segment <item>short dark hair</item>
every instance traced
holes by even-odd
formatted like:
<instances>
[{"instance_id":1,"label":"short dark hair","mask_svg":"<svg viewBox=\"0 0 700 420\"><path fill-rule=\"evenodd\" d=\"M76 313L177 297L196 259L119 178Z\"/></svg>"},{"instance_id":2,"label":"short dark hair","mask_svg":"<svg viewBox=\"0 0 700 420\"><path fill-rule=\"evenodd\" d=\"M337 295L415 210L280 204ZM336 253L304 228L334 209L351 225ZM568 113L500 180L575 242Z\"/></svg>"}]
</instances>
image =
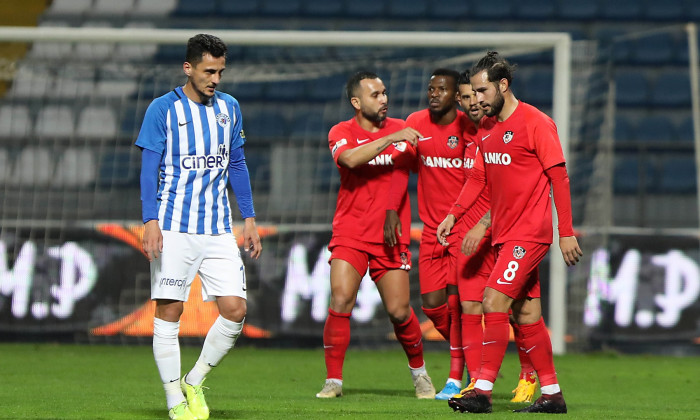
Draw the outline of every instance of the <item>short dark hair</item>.
<instances>
[{"instance_id":1,"label":"short dark hair","mask_svg":"<svg viewBox=\"0 0 700 420\"><path fill-rule=\"evenodd\" d=\"M379 79L378 75L372 72L366 71L358 71L349 78L346 84L346 93L349 101L353 97L357 97L357 91L359 87L361 80L368 79Z\"/></svg>"},{"instance_id":2,"label":"short dark hair","mask_svg":"<svg viewBox=\"0 0 700 420\"><path fill-rule=\"evenodd\" d=\"M470 71L468 70L464 70L460 75L458 84L460 85L464 85L471 84L470 77Z\"/></svg>"},{"instance_id":3,"label":"short dark hair","mask_svg":"<svg viewBox=\"0 0 700 420\"><path fill-rule=\"evenodd\" d=\"M443 68L439 68L434 70L431 74L431 78L439 76L451 78L453 81L454 90L458 89L458 83L460 78L460 74L456 71L451 69Z\"/></svg>"},{"instance_id":4,"label":"short dark hair","mask_svg":"<svg viewBox=\"0 0 700 420\"><path fill-rule=\"evenodd\" d=\"M204 54L210 54L213 58L226 57L227 48L226 44L219 38L213 35L207 34L199 34L190 38L188 41L185 61L195 66L201 61Z\"/></svg>"},{"instance_id":5,"label":"short dark hair","mask_svg":"<svg viewBox=\"0 0 700 420\"><path fill-rule=\"evenodd\" d=\"M510 63L504 58L500 56L498 52L494 51L488 51L486 55L479 60L476 64L474 64L470 70L472 76L477 74L486 69L489 82L497 82L504 78L508 81L509 85L512 83L512 76L516 69L516 66Z\"/></svg>"}]
</instances>

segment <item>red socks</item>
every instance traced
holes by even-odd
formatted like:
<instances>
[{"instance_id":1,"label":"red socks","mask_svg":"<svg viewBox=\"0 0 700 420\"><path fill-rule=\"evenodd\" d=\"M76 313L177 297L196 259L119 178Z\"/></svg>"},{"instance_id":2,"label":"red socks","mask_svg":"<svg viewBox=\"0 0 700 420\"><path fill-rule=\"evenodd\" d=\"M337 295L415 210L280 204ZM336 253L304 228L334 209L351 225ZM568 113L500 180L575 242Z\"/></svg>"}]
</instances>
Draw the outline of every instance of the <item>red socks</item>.
<instances>
[{"instance_id":1,"label":"red socks","mask_svg":"<svg viewBox=\"0 0 700 420\"><path fill-rule=\"evenodd\" d=\"M515 342L518 352L519 359L521 367L520 379L531 380L531 375L535 370L532 364L523 342L522 334L520 330L520 326L515 323L510 323L513 329Z\"/></svg>"},{"instance_id":2,"label":"red socks","mask_svg":"<svg viewBox=\"0 0 700 420\"><path fill-rule=\"evenodd\" d=\"M329 313L324 328L323 336L325 359L327 374L327 379L338 379L342 380L342 372L345 355L350 342L350 313L339 313L334 311L329 308Z\"/></svg>"},{"instance_id":3,"label":"red socks","mask_svg":"<svg viewBox=\"0 0 700 420\"><path fill-rule=\"evenodd\" d=\"M462 347L461 307L458 295L450 294L448 297L448 306L450 318L450 333L449 337L450 347L450 354L451 358L449 378L462 381L465 363L465 359Z\"/></svg>"},{"instance_id":4,"label":"red socks","mask_svg":"<svg viewBox=\"0 0 700 420\"><path fill-rule=\"evenodd\" d=\"M471 378L478 378L481 365L482 346L483 336L482 315L466 314L461 314L462 324L462 341L463 351L468 371Z\"/></svg>"},{"instance_id":5,"label":"red socks","mask_svg":"<svg viewBox=\"0 0 700 420\"><path fill-rule=\"evenodd\" d=\"M421 307L426 316L432 321L434 326L439 333L445 338L445 340L449 341L450 327L449 316L449 312L447 303L446 303L435 308L429 308Z\"/></svg>"},{"instance_id":6,"label":"red socks","mask_svg":"<svg viewBox=\"0 0 700 420\"><path fill-rule=\"evenodd\" d=\"M484 314L484 329L482 355L481 368L478 379L483 379L493 383L495 382L503 360L509 340L510 327L508 313L493 312Z\"/></svg>"},{"instance_id":7,"label":"red socks","mask_svg":"<svg viewBox=\"0 0 700 420\"><path fill-rule=\"evenodd\" d=\"M532 324L520 325L519 326L523 339L523 345L537 373L541 386L557 384L556 372L554 367L551 341L543 319L541 317L540 320Z\"/></svg>"},{"instance_id":8,"label":"red socks","mask_svg":"<svg viewBox=\"0 0 700 420\"><path fill-rule=\"evenodd\" d=\"M419 322L412 308L411 310L411 314L408 320L401 324L393 324L395 333L398 340L402 345L408 359L410 367L416 369L424 366L423 351L422 334Z\"/></svg>"}]
</instances>

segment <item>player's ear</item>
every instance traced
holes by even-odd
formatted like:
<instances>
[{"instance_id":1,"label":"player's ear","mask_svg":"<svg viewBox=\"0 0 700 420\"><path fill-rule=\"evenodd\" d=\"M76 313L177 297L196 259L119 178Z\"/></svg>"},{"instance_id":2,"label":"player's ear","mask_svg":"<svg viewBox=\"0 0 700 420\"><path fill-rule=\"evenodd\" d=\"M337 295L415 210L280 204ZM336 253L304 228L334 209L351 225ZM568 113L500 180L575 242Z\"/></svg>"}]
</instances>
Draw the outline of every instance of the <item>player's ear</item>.
<instances>
[{"instance_id":1,"label":"player's ear","mask_svg":"<svg viewBox=\"0 0 700 420\"><path fill-rule=\"evenodd\" d=\"M191 76L192 70L193 68L190 62L184 62L183 65L183 71L188 77Z\"/></svg>"},{"instance_id":2,"label":"player's ear","mask_svg":"<svg viewBox=\"0 0 700 420\"><path fill-rule=\"evenodd\" d=\"M355 110L356 108L358 111L361 107L361 103L359 98L357 97L352 97L350 100L351 104Z\"/></svg>"},{"instance_id":3,"label":"player's ear","mask_svg":"<svg viewBox=\"0 0 700 420\"><path fill-rule=\"evenodd\" d=\"M501 92L501 93L505 93L508 89L509 85L508 81L506 78L502 78L499 82L499 88Z\"/></svg>"}]
</instances>

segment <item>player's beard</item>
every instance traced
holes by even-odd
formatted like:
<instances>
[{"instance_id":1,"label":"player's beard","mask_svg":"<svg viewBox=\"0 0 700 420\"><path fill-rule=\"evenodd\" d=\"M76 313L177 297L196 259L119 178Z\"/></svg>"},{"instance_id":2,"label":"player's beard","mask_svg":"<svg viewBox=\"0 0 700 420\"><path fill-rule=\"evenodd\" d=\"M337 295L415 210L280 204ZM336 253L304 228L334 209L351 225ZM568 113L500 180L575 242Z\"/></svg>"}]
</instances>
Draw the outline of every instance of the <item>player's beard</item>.
<instances>
[{"instance_id":1,"label":"player's beard","mask_svg":"<svg viewBox=\"0 0 700 420\"><path fill-rule=\"evenodd\" d=\"M428 108L430 116L432 121L438 121L452 109L449 108L444 108L438 109Z\"/></svg>"},{"instance_id":2,"label":"player's beard","mask_svg":"<svg viewBox=\"0 0 700 420\"><path fill-rule=\"evenodd\" d=\"M382 108L376 112L370 113L365 110L362 110L362 114L364 118L370 121L376 123L380 123L382 122L386 119L387 113L381 114L380 113L381 110L385 110L385 108Z\"/></svg>"},{"instance_id":3,"label":"player's beard","mask_svg":"<svg viewBox=\"0 0 700 420\"><path fill-rule=\"evenodd\" d=\"M489 109L485 113L486 116L489 117L500 114L503 108L504 104L504 97L500 91L501 90L496 90L496 96L490 105Z\"/></svg>"}]
</instances>

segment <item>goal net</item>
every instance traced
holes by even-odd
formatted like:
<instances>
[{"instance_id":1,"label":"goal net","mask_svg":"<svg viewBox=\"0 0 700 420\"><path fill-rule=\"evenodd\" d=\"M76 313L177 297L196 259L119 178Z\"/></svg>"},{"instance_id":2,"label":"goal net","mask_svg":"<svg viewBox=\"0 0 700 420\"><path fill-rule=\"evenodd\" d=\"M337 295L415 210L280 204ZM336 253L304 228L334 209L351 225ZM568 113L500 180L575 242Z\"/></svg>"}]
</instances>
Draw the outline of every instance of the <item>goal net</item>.
<instances>
[{"instance_id":1,"label":"goal net","mask_svg":"<svg viewBox=\"0 0 700 420\"><path fill-rule=\"evenodd\" d=\"M48 319L69 330L77 325L94 327L116 321L142 307L148 299L147 267L138 254L140 214L139 187L140 152L133 145L145 111L151 100L186 82L181 70L185 42L195 31L179 30L41 27L37 28L0 28L0 43L23 46L26 52L1 58L0 67L5 93L0 99L0 189L3 198L0 213L2 252L0 299L9 302L3 309L0 328L6 330ZM585 120L595 88L595 44L588 42L572 42L566 33L496 33L234 31L211 31L229 44L226 70L219 89L236 97L241 104L247 141L246 152L258 221L268 232L262 262L247 261L251 287L249 292L251 312L266 333L318 336L327 301L327 274L322 262L340 180L326 143L330 126L353 115L343 91L348 76L359 69L369 69L379 74L388 88L390 115L401 118L427 106L426 87L430 73L438 66L465 70L488 49L496 49L518 66L513 86L516 96L550 114L558 125L573 185L575 223L581 224L585 200L580 186L595 182L587 160L577 155L590 122ZM541 271L549 290L545 303L556 353L563 353L565 336L581 336L567 329L567 313L581 318L583 300L565 287L572 272L566 272L556 247ZM82 241L76 229L98 226L99 233L130 244L128 253L96 234L89 238L90 263L74 263L83 254L65 245ZM129 282L128 293L118 291L119 286L101 286L105 271L126 258L143 270L127 270L120 281ZM368 290L358 301L358 321L372 324L378 307L375 291ZM411 274L413 303L420 308L417 272ZM109 303L92 307L85 301L96 292ZM360 338L386 337L383 324ZM284 307L262 304L266 299L282 301ZM413 194L414 228L420 228ZM91 311L86 321L76 313L87 308ZM288 274L298 268L302 273L295 277ZM72 264L70 276L64 272Z\"/></svg>"}]
</instances>

